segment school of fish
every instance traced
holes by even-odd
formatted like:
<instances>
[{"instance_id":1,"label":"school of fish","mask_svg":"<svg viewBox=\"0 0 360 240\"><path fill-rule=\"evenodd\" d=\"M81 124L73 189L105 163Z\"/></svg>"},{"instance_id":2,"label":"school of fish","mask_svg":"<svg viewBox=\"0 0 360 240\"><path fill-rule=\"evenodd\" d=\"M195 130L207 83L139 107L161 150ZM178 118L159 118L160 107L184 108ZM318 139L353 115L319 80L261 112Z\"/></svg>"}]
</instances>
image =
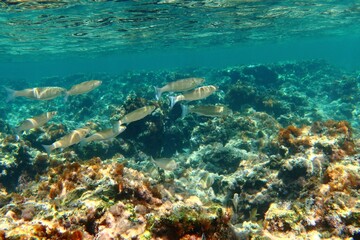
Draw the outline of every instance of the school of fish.
<instances>
[{"instance_id":1,"label":"school of fish","mask_svg":"<svg viewBox=\"0 0 360 240\"><path fill-rule=\"evenodd\" d=\"M88 127L83 127L76 129L49 145L42 145L49 156L54 149L63 149L78 143L82 146L91 142L98 141L104 141L114 139L121 133L126 130L126 125L144 118L154 112L157 106L152 105L148 105L137 109L126 114L122 117L109 128L93 133L87 137L87 135L93 131ZM162 94L166 92L172 93L181 92L176 96L169 96L171 109L177 102L188 102L206 98L219 89L215 86L211 85L197 87L201 84L205 82L205 78L186 78L170 82L159 88L155 87L156 99L160 100ZM5 87L5 89L8 95L6 101L11 101L18 97L22 97L34 100L50 100L63 95L66 102L68 97L87 93L99 87L103 82L99 80L88 80L72 86L69 90L61 87L41 87L29 88L21 90L15 90ZM185 104L181 104L183 117L189 112L204 116L216 117L231 114L231 110L223 105L188 106ZM18 139L22 133L31 129L40 128L53 118L58 113L55 111L43 113L39 115L26 119L18 124L14 131ZM154 161L157 166L166 169L171 169L176 167L176 162L162 160Z\"/></svg>"}]
</instances>

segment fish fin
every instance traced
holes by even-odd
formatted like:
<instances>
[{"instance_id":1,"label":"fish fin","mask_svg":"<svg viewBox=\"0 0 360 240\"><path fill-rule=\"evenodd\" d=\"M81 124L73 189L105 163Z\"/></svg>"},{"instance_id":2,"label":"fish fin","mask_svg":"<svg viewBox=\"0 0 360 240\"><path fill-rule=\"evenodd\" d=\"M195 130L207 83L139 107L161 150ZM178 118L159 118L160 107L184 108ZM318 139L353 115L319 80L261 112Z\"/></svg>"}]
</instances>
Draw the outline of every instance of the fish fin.
<instances>
[{"instance_id":1,"label":"fish fin","mask_svg":"<svg viewBox=\"0 0 360 240\"><path fill-rule=\"evenodd\" d=\"M15 94L15 90L8 88L4 86L4 90L5 89L7 93L7 97L6 102L10 102L11 101L16 97Z\"/></svg>"},{"instance_id":2,"label":"fish fin","mask_svg":"<svg viewBox=\"0 0 360 240\"><path fill-rule=\"evenodd\" d=\"M20 129L18 128L20 127L13 127L15 128L11 128L12 132L16 135L20 135L21 133Z\"/></svg>"},{"instance_id":3,"label":"fish fin","mask_svg":"<svg viewBox=\"0 0 360 240\"><path fill-rule=\"evenodd\" d=\"M184 104L181 104L182 113L181 118L183 118L188 114L189 110L188 111L188 106Z\"/></svg>"},{"instance_id":4,"label":"fish fin","mask_svg":"<svg viewBox=\"0 0 360 240\"><path fill-rule=\"evenodd\" d=\"M47 153L48 155L49 157L52 150L53 150L53 146L51 145L42 145Z\"/></svg>"},{"instance_id":5,"label":"fish fin","mask_svg":"<svg viewBox=\"0 0 360 240\"><path fill-rule=\"evenodd\" d=\"M176 97L174 96L169 96L170 102L170 109L174 108L173 107L176 103Z\"/></svg>"},{"instance_id":6,"label":"fish fin","mask_svg":"<svg viewBox=\"0 0 360 240\"><path fill-rule=\"evenodd\" d=\"M124 131L126 130L126 126L125 125L121 125L121 123L122 122L118 121L114 123L113 126L113 130L114 132L119 134Z\"/></svg>"},{"instance_id":7,"label":"fish fin","mask_svg":"<svg viewBox=\"0 0 360 240\"><path fill-rule=\"evenodd\" d=\"M159 100L161 96L162 93L161 88L155 87L154 86L155 90L156 96L155 94L156 100Z\"/></svg>"},{"instance_id":8,"label":"fish fin","mask_svg":"<svg viewBox=\"0 0 360 240\"><path fill-rule=\"evenodd\" d=\"M19 141L20 139L20 135L22 134L18 127L14 127L16 128L12 128L12 133L14 133L16 141Z\"/></svg>"}]
</instances>

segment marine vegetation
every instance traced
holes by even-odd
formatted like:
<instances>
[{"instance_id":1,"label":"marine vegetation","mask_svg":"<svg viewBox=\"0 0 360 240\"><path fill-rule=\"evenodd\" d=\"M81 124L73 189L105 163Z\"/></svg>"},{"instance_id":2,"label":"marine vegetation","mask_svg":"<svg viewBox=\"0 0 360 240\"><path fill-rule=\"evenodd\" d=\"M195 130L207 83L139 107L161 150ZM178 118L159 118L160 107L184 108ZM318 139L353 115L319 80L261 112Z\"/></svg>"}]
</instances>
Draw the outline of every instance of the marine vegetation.
<instances>
[{"instance_id":1,"label":"marine vegetation","mask_svg":"<svg viewBox=\"0 0 360 240\"><path fill-rule=\"evenodd\" d=\"M0 111L4 116L0 121L0 239L207 239L357 239L360 233L360 200L359 122L357 108L359 102L357 73L345 72L322 61L286 62L263 65L247 65L218 69L187 69L129 72L118 75L102 74L46 78L41 81L43 87L53 83L69 92L67 101L59 97L42 101L18 98L8 103L0 102ZM42 119L41 124L25 125L24 119L37 119L41 113L58 112L51 118ZM5 85L18 90L21 84L9 82ZM90 85L92 78L101 79L101 84ZM174 103L178 96L186 96L178 98L182 105Z\"/></svg>"}]
</instances>

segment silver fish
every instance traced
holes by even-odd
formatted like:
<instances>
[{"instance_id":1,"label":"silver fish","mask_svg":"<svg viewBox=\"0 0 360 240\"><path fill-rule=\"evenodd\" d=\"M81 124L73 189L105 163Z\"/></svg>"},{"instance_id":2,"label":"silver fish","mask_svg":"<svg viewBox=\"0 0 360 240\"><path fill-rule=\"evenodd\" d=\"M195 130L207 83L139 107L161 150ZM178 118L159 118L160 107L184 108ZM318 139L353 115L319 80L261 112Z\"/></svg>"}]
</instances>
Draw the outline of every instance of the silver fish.
<instances>
[{"instance_id":1,"label":"silver fish","mask_svg":"<svg viewBox=\"0 0 360 240\"><path fill-rule=\"evenodd\" d=\"M94 141L101 141L108 140L114 138L124 131L126 128L127 127L120 125L122 126L115 126L112 128L106 129L102 131L97 132L94 134L88 137L81 140L81 145Z\"/></svg>"},{"instance_id":2,"label":"silver fish","mask_svg":"<svg viewBox=\"0 0 360 240\"><path fill-rule=\"evenodd\" d=\"M57 97L66 93L66 89L59 87L39 87L27 89L20 90L16 90L10 89L5 87L6 90L8 95L7 100L8 101L10 101L17 97L24 97L29 99L40 100L49 100Z\"/></svg>"},{"instance_id":3,"label":"silver fish","mask_svg":"<svg viewBox=\"0 0 360 240\"><path fill-rule=\"evenodd\" d=\"M155 106L147 106L140 108L133 111L127 114L119 120L119 125L126 124L128 124L132 122L137 121L145 117L153 112L156 108Z\"/></svg>"},{"instance_id":4,"label":"silver fish","mask_svg":"<svg viewBox=\"0 0 360 240\"><path fill-rule=\"evenodd\" d=\"M155 87L156 94L156 98L157 100L160 99L162 93L167 92L181 92L190 90L203 83L206 80L203 78L184 78L186 79L182 79L175 81L171 82L160 88Z\"/></svg>"},{"instance_id":5,"label":"silver fish","mask_svg":"<svg viewBox=\"0 0 360 240\"><path fill-rule=\"evenodd\" d=\"M152 160L158 167L159 167L165 170L170 171L174 171L178 166L177 162L175 160L168 158L158 158L160 159Z\"/></svg>"},{"instance_id":6,"label":"silver fish","mask_svg":"<svg viewBox=\"0 0 360 240\"><path fill-rule=\"evenodd\" d=\"M197 106L193 105L188 106L186 105L181 105L182 109L182 117L186 116L188 112L193 113L195 113L202 116L215 117L223 116L232 114L232 110L227 107L228 106L222 105L201 105Z\"/></svg>"},{"instance_id":7,"label":"silver fish","mask_svg":"<svg viewBox=\"0 0 360 240\"><path fill-rule=\"evenodd\" d=\"M66 97L70 96L75 95L83 94L91 91L98 87L102 84L102 81L98 80L92 80L88 81L82 82L81 83L74 85L66 92Z\"/></svg>"},{"instance_id":8,"label":"silver fish","mask_svg":"<svg viewBox=\"0 0 360 240\"><path fill-rule=\"evenodd\" d=\"M86 127L84 127L75 130L59 139L59 140L55 142L50 145L43 145L43 146L46 151L49 156L52 150L59 148L65 148L78 143L90 132L90 128Z\"/></svg>"},{"instance_id":9,"label":"silver fish","mask_svg":"<svg viewBox=\"0 0 360 240\"><path fill-rule=\"evenodd\" d=\"M15 128L15 131L18 136L21 132L29 130L33 128L38 128L42 126L54 117L57 113L56 111L51 111L53 112L47 112L27 119L21 122L18 127Z\"/></svg>"},{"instance_id":10,"label":"silver fish","mask_svg":"<svg viewBox=\"0 0 360 240\"><path fill-rule=\"evenodd\" d=\"M203 86L177 96L170 96L171 105L171 109L177 102L182 101L191 101L203 99L209 96L213 93L218 89L218 87L211 85L207 85L209 86Z\"/></svg>"}]
</instances>

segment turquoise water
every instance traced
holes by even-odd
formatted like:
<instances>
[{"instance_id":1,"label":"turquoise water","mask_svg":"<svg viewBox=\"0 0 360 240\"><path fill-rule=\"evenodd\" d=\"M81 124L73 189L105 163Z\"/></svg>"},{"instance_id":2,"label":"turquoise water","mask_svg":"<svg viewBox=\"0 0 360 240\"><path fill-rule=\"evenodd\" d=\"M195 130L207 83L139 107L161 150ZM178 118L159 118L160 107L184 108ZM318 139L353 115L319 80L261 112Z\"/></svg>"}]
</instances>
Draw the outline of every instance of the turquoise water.
<instances>
[{"instance_id":1,"label":"turquoise water","mask_svg":"<svg viewBox=\"0 0 360 240\"><path fill-rule=\"evenodd\" d=\"M7 102L8 90L3 89L0 104L0 238L3 231L9 236L18 236L8 229L18 229L20 219L30 230L50 219L64 230L61 234L54 231L46 237L67 239L81 235L80 239L104 239L108 236L118 236L110 239L131 239L125 234L132 229L144 229L134 239L247 239L272 236L292 240L295 234L304 234L301 239L318 239L322 237L357 238L360 232L359 219L359 142L360 18L360 2L355 0L349 1L231 0L183 1L178 0L130 1L83 0L41 1L9 0L0 2L0 85L15 90L47 86L58 86L69 90L73 85L93 79L102 80L101 86L86 93L44 101L31 100L19 97ZM182 107L178 103L171 110L169 98L173 93L165 92L157 101L154 89L175 80L192 77L206 78L205 84L219 89L207 98L183 104L196 106L221 104L232 110L219 117L207 117L193 113L182 117ZM91 128L91 134L110 128L125 115L144 106L156 106L156 110L139 120L128 124L125 131L108 141L93 142L83 145L77 144L47 153L42 145L50 145L73 130L85 126ZM208 215L194 227L184 230L157 208L168 202L178 216L183 216L183 212L176 212L189 196L197 196L207 207L215 203L228 208ZM33 129L16 136L14 129L23 120L47 111L58 111L57 115L41 128ZM213 219L216 215L227 231L210 230L204 219ZM165 220L155 225L148 213ZM111 214L113 223L108 224L103 217ZM220 211L230 211L231 215L220 218ZM344 181L337 182L334 177L341 173ZM203 206L195 204L189 208L195 211ZM296 214L299 220L292 223L290 217ZM220 238L225 231L233 238ZM65 180L69 187L58 190ZM128 219L117 212L128 211ZM275 209L290 215L277 215ZM334 199L321 202L327 195ZM5 222L13 214L15 221ZM167 189L157 194L157 189Z\"/></svg>"},{"instance_id":2,"label":"turquoise water","mask_svg":"<svg viewBox=\"0 0 360 240\"><path fill-rule=\"evenodd\" d=\"M69 52L62 55L49 55L49 59L43 59L42 52L34 52L30 55L25 57L21 55L2 55L0 70L0 76L4 78L14 79L26 76L27 79L36 81L38 78L55 75L67 75L79 73L89 73L104 72L116 74L129 70L146 70L169 69L188 67L221 67L234 66L244 64L257 64L272 63L280 61L298 61L316 59L323 59L337 67L349 70L356 71L360 66L360 37L356 35L348 35L346 36L336 36L313 38L303 38L286 40L281 42L249 42L241 44L238 43L233 46L226 46L202 47L190 50L185 48L173 49L165 49L165 51L153 50L147 50L142 53L134 52L111 52L93 56L91 52L82 56Z\"/></svg>"},{"instance_id":3,"label":"turquoise water","mask_svg":"<svg viewBox=\"0 0 360 240\"><path fill-rule=\"evenodd\" d=\"M66 70L70 68L86 69L86 65L98 65L99 70L106 69L146 68L191 65L219 65L267 62L271 61L316 58L324 58L332 62L354 68L358 66L359 46L359 4L355 1L281 1L178 1L62 1L58 2L26 1L5 1L1 2L0 22L2 29L0 41L1 62L24 62L36 71L55 65ZM55 62L49 64L49 58Z\"/></svg>"}]
</instances>

